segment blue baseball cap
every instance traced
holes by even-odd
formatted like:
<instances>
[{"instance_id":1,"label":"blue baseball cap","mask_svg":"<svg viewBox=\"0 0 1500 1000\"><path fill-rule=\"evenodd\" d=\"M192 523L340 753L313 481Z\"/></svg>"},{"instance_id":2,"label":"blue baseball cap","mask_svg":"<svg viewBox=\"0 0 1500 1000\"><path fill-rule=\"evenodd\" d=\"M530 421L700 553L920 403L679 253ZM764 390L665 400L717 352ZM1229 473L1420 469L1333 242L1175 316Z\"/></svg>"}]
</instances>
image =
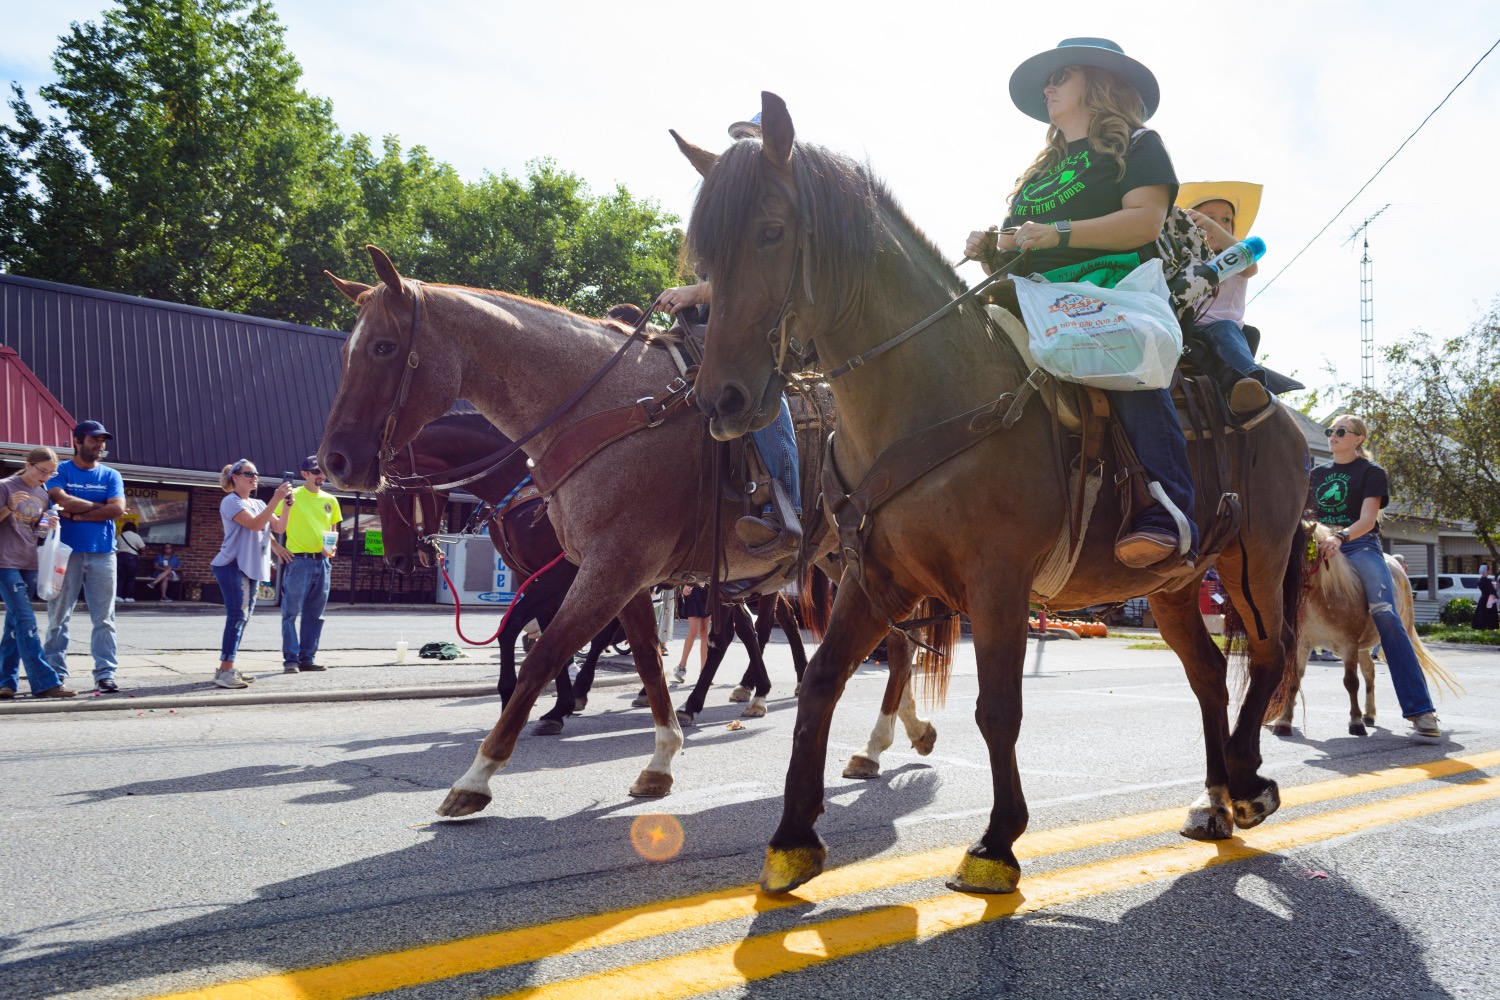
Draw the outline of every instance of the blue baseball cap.
<instances>
[{"instance_id":1,"label":"blue baseball cap","mask_svg":"<svg viewBox=\"0 0 1500 1000\"><path fill-rule=\"evenodd\" d=\"M304 472L319 472L321 471L317 455L313 454L306 457L301 463L300 470Z\"/></svg>"},{"instance_id":2,"label":"blue baseball cap","mask_svg":"<svg viewBox=\"0 0 1500 1000\"><path fill-rule=\"evenodd\" d=\"M100 436L112 439L113 435L105 429L101 422L91 420L84 420L76 424L72 433L74 440L92 436Z\"/></svg>"},{"instance_id":3,"label":"blue baseball cap","mask_svg":"<svg viewBox=\"0 0 1500 1000\"><path fill-rule=\"evenodd\" d=\"M757 112L749 121L741 121L733 123L728 130L730 137L736 141L748 138L760 138L762 126L761 113Z\"/></svg>"}]
</instances>

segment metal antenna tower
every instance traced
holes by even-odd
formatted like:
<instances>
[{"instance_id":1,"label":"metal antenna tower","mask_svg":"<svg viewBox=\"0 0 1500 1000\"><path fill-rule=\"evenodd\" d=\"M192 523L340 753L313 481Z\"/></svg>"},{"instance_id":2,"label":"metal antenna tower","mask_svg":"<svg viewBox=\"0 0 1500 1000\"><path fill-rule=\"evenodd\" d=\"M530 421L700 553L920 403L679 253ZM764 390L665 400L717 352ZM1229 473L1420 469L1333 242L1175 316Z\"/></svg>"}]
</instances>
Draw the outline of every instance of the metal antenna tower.
<instances>
[{"instance_id":1,"label":"metal antenna tower","mask_svg":"<svg viewBox=\"0 0 1500 1000\"><path fill-rule=\"evenodd\" d=\"M1367 390L1373 388L1375 360L1374 343L1373 278L1372 261L1369 253L1368 230L1371 223L1390 207L1389 203L1364 219L1362 223L1353 229L1344 244L1352 243L1354 239L1363 237L1363 254L1360 263L1360 332L1361 388Z\"/></svg>"}]
</instances>

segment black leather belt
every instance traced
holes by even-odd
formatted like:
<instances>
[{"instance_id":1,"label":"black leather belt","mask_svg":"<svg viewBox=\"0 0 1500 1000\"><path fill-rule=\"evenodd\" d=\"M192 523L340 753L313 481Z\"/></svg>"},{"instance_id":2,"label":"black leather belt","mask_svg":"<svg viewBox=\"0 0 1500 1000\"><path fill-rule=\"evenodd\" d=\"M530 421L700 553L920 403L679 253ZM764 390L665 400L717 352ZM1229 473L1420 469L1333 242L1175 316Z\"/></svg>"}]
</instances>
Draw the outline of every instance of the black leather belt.
<instances>
[{"instance_id":1,"label":"black leather belt","mask_svg":"<svg viewBox=\"0 0 1500 1000\"><path fill-rule=\"evenodd\" d=\"M327 555L321 551L316 553L290 553L295 558L327 559Z\"/></svg>"}]
</instances>

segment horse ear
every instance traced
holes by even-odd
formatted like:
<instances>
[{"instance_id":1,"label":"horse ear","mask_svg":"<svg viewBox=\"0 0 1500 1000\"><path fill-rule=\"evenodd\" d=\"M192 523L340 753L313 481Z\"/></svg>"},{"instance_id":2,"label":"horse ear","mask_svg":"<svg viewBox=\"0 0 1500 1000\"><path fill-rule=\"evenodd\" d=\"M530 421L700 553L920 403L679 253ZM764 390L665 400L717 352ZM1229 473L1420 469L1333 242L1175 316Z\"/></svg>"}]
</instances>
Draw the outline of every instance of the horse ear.
<instances>
[{"instance_id":1,"label":"horse ear","mask_svg":"<svg viewBox=\"0 0 1500 1000\"><path fill-rule=\"evenodd\" d=\"M360 295L369 290L371 286L342 279L335 275L331 271L325 270L325 274L340 292L352 301L357 303Z\"/></svg>"},{"instance_id":2,"label":"horse ear","mask_svg":"<svg viewBox=\"0 0 1500 1000\"><path fill-rule=\"evenodd\" d=\"M668 130L676 142L679 149L704 179L708 177L709 173L718 162L719 156L693 144L685 140L674 130Z\"/></svg>"},{"instance_id":3,"label":"horse ear","mask_svg":"<svg viewBox=\"0 0 1500 1000\"><path fill-rule=\"evenodd\" d=\"M399 294L405 292L401 276L388 256L380 248L370 243L365 247L371 258L378 276L387 287Z\"/></svg>"},{"instance_id":4,"label":"horse ear","mask_svg":"<svg viewBox=\"0 0 1500 1000\"><path fill-rule=\"evenodd\" d=\"M643 310L638 306L632 303L622 303L613 306L606 312L606 318L633 326L638 323L644 314Z\"/></svg>"},{"instance_id":5,"label":"horse ear","mask_svg":"<svg viewBox=\"0 0 1500 1000\"><path fill-rule=\"evenodd\" d=\"M789 165L795 136L795 130L784 101L774 93L763 91L761 120L762 124L763 156L776 168L783 169Z\"/></svg>"}]
</instances>

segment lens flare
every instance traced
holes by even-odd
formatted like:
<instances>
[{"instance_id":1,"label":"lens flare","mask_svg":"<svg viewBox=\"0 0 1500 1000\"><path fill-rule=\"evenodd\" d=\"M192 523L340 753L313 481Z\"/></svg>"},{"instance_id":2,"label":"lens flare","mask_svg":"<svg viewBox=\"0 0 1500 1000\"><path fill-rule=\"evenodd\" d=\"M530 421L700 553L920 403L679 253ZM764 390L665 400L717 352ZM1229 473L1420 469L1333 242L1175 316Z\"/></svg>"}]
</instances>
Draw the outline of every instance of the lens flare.
<instances>
[{"instance_id":1,"label":"lens flare","mask_svg":"<svg viewBox=\"0 0 1500 1000\"><path fill-rule=\"evenodd\" d=\"M679 821L673 816L662 814L640 815L632 822L630 834L632 846L645 859L655 862L665 862L676 856L682 849L684 842L684 830Z\"/></svg>"}]
</instances>

